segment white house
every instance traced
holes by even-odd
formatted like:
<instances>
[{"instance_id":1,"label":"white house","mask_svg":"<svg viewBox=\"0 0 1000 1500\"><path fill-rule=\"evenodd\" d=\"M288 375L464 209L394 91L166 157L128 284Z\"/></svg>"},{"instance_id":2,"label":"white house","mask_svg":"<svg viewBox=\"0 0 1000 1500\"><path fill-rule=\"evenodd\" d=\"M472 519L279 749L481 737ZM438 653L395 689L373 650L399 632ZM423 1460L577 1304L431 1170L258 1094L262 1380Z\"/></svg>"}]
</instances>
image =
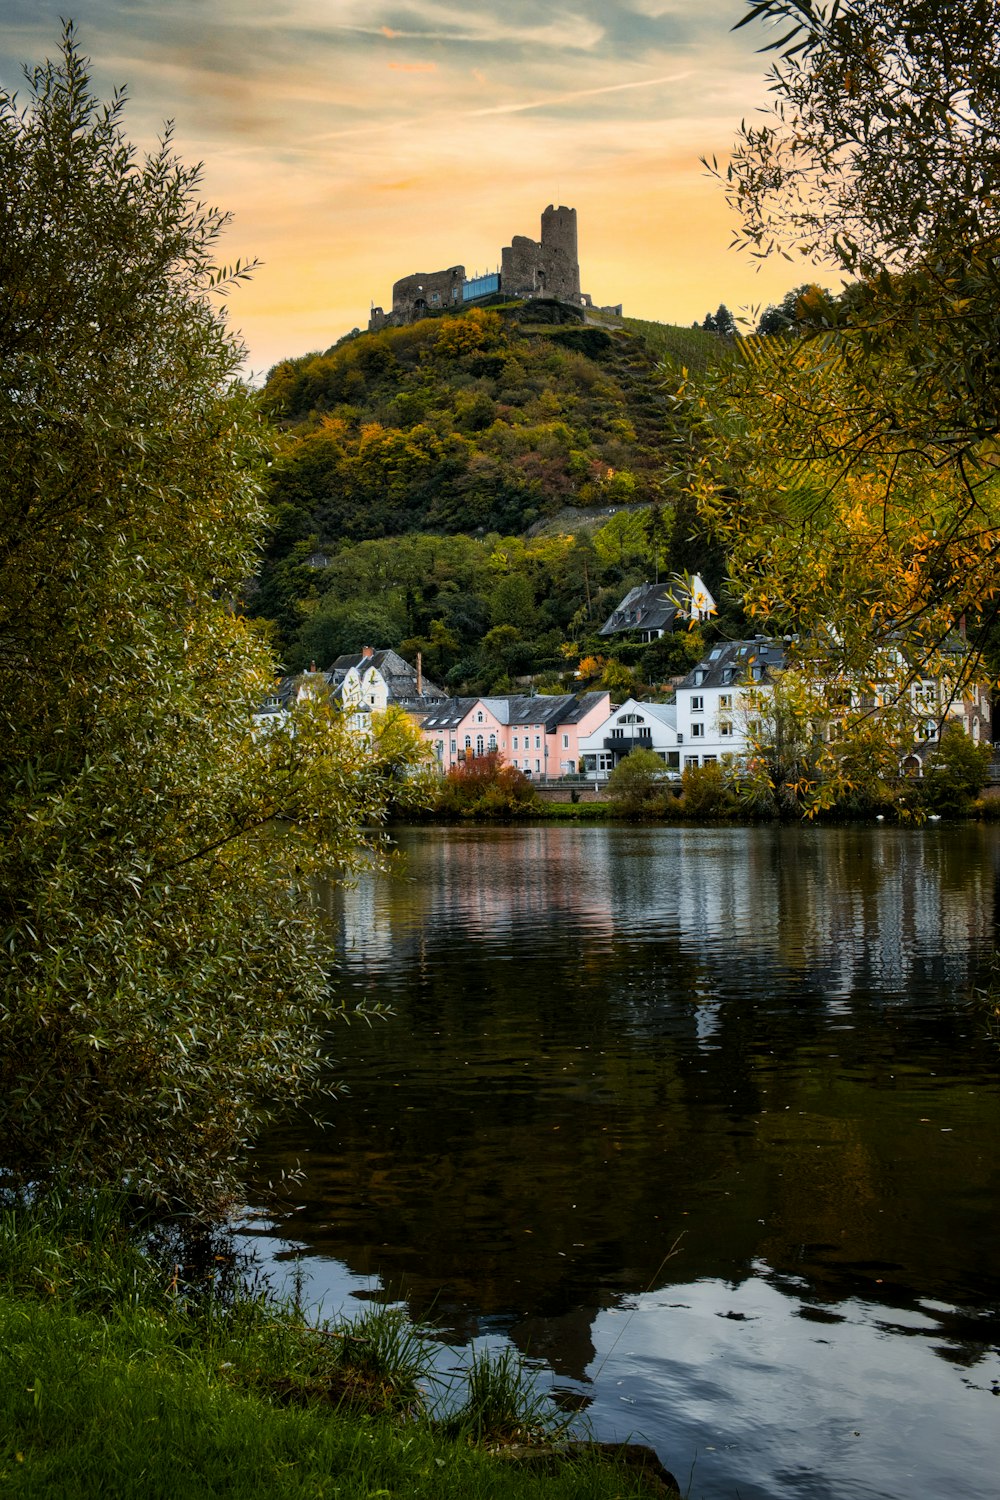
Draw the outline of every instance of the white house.
<instances>
[{"instance_id":1,"label":"white house","mask_svg":"<svg viewBox=\"0 0 1000 1500\"><path fill-rule=\"evenodd\" d=\"M597 632L603 637L626 633L642 643L655 641L674 629L679 622L702 622L718 611L715 601L699 574L675 576L661 582L640 584L632 588Z\"/></svg>"},{"instance_id":2,"label":"white house","mask_svg":"<svg viewBox=\"0 0 1000 1500\"><path fill-rule=\"evenodd\" d=\"M753 728L753 708L773 683L773 674L786 667L788 639L757 637L752 640L717 643L676 687L676 726L681 768L702 765L726 758L740 759L747 751L748 733Z\"/></svg>"},{"instance_id":3,"label":"white house","mask_svg":"<svg viewBox=\"0 0 1000 1500\"><path fill-rule=\"evenodd\" d=\"M758 719L765 715L775 676L788 665L789 648L795 637L773 638L759 636L754 639L719 643L687 675L676 688L676 725L681 769L727 759L740 760L745 756ZM947 679L917 678L907 686L914 750L901 745L901 769L918 774L927 751L937 746L943 721L958 723L974 742L990 738L991 711L989 697L984 688L969 686L957 697ZM904 669L903 653L894 646L886 670L886 698L893 672ZM871 701L860 701L856 692L852 696L858 708L877 708L884 696L876 691L869 695ZM824 736L832 739L837 726L829 725Z\"/></svg>"},{"instance_id":4,"label":"white house","mask_svg":"<svg viewBox=\"0 0 1000 1500\"><path fill-rule=\"evenodd\" d=\"M610 773L621 759L637 748L648 749L661 756L667 769L680 773L676 705L646 702L632 698L613 711L591 734L580 737L579 750L586 772Z\"/></svg>"}]
</instances>

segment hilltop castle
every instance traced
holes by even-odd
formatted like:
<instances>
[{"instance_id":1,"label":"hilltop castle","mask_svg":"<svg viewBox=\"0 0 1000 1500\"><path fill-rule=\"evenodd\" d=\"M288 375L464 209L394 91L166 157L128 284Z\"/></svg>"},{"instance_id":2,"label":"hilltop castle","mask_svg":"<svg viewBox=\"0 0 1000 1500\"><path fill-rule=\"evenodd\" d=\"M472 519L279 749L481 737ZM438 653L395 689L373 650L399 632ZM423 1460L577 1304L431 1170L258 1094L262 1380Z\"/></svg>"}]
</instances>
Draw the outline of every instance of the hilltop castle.
<instances>
[{"instance_id":1,"label":"hilltop castle","mask_svg":"<svg viewBox=\"0 0 1000 1500\"><path fill-rule=\"evenodd\" d=\"M593 307L592 298L581 292L577 242L577 216L574 208L548 206L541 215L541 241L518 235L502 251L499 271L467 279L464 266L458 265L430 273L414 273L394 282L390 313L373 305L368 331L411 322L437 310L455 309L497 293L512 298L551 298L584 307ZM621 315L621 306L601 310Z\"/></svg>"}]
</instances>

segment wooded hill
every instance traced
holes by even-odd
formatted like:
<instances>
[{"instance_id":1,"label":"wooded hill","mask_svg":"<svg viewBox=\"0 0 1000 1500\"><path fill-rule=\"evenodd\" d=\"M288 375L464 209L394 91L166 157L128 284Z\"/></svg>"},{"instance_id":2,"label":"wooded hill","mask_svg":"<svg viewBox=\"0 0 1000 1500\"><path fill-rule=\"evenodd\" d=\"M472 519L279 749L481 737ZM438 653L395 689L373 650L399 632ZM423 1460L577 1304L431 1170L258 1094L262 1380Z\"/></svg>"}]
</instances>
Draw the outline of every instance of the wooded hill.
<instances>
[{"instance_id":1,"label":"wooded hill","mask_svg":"<svg viewBox=\"0 0 1000 1500\"><path fill-rule=\"evenodd\" d=\"M726 342L705 331L629 321L623 329L584 325L572 307L540 300L434 317L405 327L349 336L327 351L282 362L271 371L260 400L284 436L272 469L269 496L274 524L250 610L273 622L281 654L292 669L371 643L424 651L427 668L452 687L497 688L506 678L567 669L566 643L593 646L592 634L630 584L674 568L699 569L717 591L722 562L677 504L669 476L682 442L669 400L669 370L701 369L725 356Z\"/></svg>"}]
</instances>

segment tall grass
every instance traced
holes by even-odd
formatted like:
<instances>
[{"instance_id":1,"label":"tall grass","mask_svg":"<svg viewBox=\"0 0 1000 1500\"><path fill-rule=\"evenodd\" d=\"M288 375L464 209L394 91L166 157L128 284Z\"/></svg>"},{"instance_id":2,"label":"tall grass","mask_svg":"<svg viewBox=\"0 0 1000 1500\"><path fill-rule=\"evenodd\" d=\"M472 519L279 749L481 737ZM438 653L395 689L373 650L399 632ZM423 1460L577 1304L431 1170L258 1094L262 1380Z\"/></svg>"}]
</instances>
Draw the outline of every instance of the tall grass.
<instances>
[{"instance_id":1,"label":"tall grass","mask_svg":"<svg viewBox=\"0 0 1000 1500\"><path fill-rule=\"evenodd\" d=\"M5 1201L0 1215L0 1494L49 1500L186 1500L204 1497L327 1497L432 1500L606 1500L650 1493L623 1466L578 1459L544 1472L496 1463L483 1447L505 1431L523 1442L548 1434L532 1383L510 1354L495 1362L474 1358L460 1422L447 1432L426 1413L431 1364L429 1335L394 1308L374 1309L350 1323L311 1326L293 1304L276 1303L259 1283L242 1275L222 1237L209 1235L193 1253L192 1236L131 1221L126 1200L62 1190L31 1201Z\"/></svg>"}]
</instances>

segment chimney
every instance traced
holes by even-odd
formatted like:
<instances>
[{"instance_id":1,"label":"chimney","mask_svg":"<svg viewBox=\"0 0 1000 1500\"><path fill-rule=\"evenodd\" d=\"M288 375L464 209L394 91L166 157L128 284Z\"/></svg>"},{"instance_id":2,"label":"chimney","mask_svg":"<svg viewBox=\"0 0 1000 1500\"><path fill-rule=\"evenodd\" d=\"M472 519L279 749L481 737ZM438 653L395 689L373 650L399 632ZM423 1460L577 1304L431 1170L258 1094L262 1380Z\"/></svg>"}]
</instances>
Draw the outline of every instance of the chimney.
<instances>
[{"instance_id":1,"label":"chimney","mask_svg":"<svg viewBox=\"0 0 1000 1500\"><path fill-rule=\"evenodd\" d=\"M374 649L370 646L363 646L361 653L363 659L371 658L374 654Z\"/></svg>"},{"instance_id":2,"label":"chimney","mask_svg":"<svg viewBox=\"0 0 1000 1500\"><path fill-rule=\"evenodd\" d=\"M422 652L418 650L416 657L416 692L418 698L422 696L423 689L422 666Z\"/></svg>"}]
</instances>

